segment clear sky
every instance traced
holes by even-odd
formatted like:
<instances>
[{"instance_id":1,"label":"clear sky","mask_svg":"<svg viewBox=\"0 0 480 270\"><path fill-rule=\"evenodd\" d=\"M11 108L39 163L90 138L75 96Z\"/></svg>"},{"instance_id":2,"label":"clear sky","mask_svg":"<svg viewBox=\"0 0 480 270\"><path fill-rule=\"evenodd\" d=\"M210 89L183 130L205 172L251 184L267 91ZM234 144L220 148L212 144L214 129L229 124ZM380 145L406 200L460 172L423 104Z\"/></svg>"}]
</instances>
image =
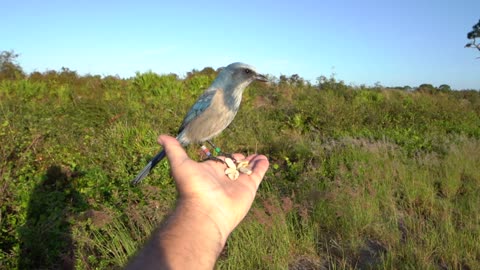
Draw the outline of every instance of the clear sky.
<instances>
[{"instance_id":1,"label":"clear sky","mask_svg":"<svg viewBox=\"0 0 480 270\"><path fill-rule=\"evenodd\" d=\"M205 67L217 68L238 61L254 65L261 72L276 76L297 74L314 83L320 75L330 76L334 72L337 78L355 85L380 83L385 86L417 86L423 83L430 83L436 86L447 84L457 89L468 88L480 89L480 52L463 46L469 41L465 36L480 18L480 0L421 0L383 1L361 0L231 1L160 1L82 0L70 1L0 0L0 50L13 50L20 54L19 63L28 72L67 67L82 74L118 75L122 77L133 77L136 71L144 72L150 70L161 74L172 72L182 76L188 71Z\"/></svg>"}]
</instances>

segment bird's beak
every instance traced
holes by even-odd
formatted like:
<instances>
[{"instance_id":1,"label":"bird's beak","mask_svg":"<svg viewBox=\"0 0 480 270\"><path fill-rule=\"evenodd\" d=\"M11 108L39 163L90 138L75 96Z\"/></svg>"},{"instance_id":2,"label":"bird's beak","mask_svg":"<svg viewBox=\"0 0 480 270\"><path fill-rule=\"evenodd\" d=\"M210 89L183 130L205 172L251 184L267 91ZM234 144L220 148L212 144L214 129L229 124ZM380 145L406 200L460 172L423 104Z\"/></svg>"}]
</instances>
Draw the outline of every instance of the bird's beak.
<instances>
[{"instance_id":1,"label":"bird's beak","mask_svg":"<svg viewBox=\"0 0 480 270\"><path fill-rule=\"evenodd\" d=\"M255 77L256 82L257 81L266 82L268 81L267 77L261 74L257 74Z\"/></svg>"}]
</instances>

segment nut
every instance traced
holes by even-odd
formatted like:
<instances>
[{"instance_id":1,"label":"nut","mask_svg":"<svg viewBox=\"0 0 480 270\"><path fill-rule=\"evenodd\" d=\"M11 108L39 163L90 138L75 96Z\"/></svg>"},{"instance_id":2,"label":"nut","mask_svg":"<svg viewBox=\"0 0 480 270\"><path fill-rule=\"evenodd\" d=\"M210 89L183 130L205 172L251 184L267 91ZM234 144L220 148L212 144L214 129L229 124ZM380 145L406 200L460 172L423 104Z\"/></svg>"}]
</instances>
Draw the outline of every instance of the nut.
<instances>
[{"instance_id":1,"label":"nut","mask_svg":"<svg viewBox=\"0 0 480 270\"><path fill-rule=\"evenodd\" d=\"M225 162L228 167L231 168L236 168L235 164L231 158L225 158Z\"/></svg>"},{"instance_id":2,"label":"nut","mask_svg":"<svg viewBox=\"0 0 480 270\"><path fill-rule=\"evenodd\" d=\"M242 167L238 168L238 171L241 173L245 174L250 175L252 174L252 170L250 168L246 167Z\"/></svg>"},{"instance_id":3,"label":"nut","mask_svg":"<svg viewBox=\"0 0 480 270\"><path fill-rule=\"evenodd\" d=\"M232 180L237 180L239 176L239 171L235 168L228 168L225 170L225 174Z\"/></svg>"},{"instance_id":4,"label":"nut","mask_svg":"<svg viewBox=\"0 0 480 270\"><path fill-rule=\"evenodd\" d=\"M237 180L238 178L240 173L250 175L252 174L252 170L248 167L249 163L249 161L245 159L240 161L238 161L236 167L234 161L230 158L225 158L225 162L227 166L227 170L226 168L225 173L231 180Z\"/></svg>"}]
</instances>

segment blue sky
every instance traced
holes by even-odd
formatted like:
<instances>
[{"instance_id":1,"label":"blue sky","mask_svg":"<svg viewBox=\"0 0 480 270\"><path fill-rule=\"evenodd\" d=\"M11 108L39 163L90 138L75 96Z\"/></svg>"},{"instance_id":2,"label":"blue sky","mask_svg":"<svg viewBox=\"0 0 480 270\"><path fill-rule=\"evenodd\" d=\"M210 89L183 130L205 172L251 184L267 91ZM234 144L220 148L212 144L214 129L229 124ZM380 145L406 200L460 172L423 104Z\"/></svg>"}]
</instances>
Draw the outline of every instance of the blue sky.
<instances>
[{"instance_id":1,"label":"blue sky","mask_svg":"<svg viewBox=\"0 0 480 270\"><path fill-rule=\"evenodd\" d=\"M407 0L401 1L333 1L261 1L165 1L89 1L41 1L3 0L2 4L0 50L13 50L20 54L19 63L28 72L67 67L82 74L118 75L122 77L133 77L136 71L144 72L150 70L159 73L175 73L182 75L191 70L209 66L217 68L239 60L257 67L260 72L276 76L297 74L314 83L320 75L330 76L333 72L337 78L354 85L380 83L386 86L417 86L423 83L448 84L457 89L470 88L480 89L480 52L462 47L467 43L466 34L480 18L480 0L438 1Z\"/></svg>"}]
</instances>

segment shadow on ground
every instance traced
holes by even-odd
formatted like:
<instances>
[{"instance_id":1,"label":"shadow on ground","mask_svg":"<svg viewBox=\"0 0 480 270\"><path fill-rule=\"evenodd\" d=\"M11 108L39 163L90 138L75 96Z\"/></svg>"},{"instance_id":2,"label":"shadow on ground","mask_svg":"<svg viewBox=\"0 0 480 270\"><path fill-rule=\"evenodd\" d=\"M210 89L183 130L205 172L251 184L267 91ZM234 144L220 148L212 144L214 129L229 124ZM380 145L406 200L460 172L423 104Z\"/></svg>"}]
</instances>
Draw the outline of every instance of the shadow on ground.
<instances>
[{"instance_id":1,"label":"shadow on ground","mask_svg":"<svg viewBox=\"0 0 480 270\"><path fill-rule=\"evenodd\" d=\"M42 180L34 189L31 195L28 206L26 223L19 228L21 254L18 260L18 265L19 269L74 269L74 248L71 231L71 223L74 213L82 209L86 209L88 205L74 187L73 180L80 175L80 173L59 165L52 165L48 169Z\"/></svg>"}]
</instances>

